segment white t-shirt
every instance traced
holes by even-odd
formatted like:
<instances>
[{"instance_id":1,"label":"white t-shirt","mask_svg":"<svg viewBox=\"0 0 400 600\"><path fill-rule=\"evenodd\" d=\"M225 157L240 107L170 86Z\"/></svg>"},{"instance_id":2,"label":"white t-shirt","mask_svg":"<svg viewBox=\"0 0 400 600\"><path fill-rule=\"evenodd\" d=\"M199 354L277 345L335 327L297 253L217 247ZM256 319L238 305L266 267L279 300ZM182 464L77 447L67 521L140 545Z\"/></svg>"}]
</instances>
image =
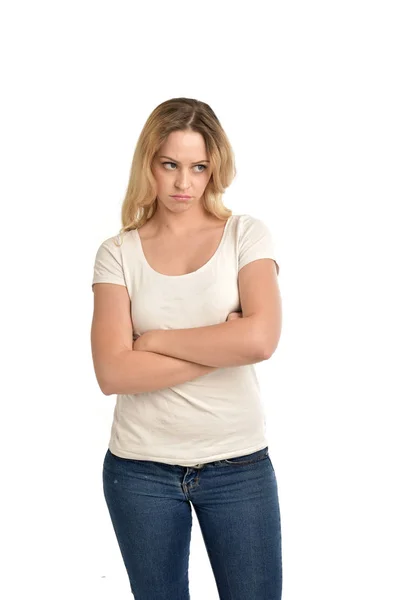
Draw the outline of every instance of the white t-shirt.
<instances>
[{"instance_id":1,"label":"white t-shirt","mask_svg":"<svg viewBox=\"0 0 400 600\"><path fill-rule=\"evenodd\" d=\"M156 461L173 465L191 466L252 453L268 445L265 429L265 415L254 365L249 365L221 368L187 382L150 392L131 394L118 394L114 412L109 448L112 453L123 458ZM122 245L118 248L113 239L121 243L121 235L106 239L99 247L95 258L93 283L108 282L126 286L131 300L131 312L135 338L149 330L196 328L225 322L229 313L241 310L238 286L238 271L251 261L263 258L273 258L279 275L271 232L264 222L247 214L232 216L228 219L218 248L210 260L196 271L184 275L170 276L155 271L146 260L137 229L122 234Z\"/></svg>"}]
</instances>

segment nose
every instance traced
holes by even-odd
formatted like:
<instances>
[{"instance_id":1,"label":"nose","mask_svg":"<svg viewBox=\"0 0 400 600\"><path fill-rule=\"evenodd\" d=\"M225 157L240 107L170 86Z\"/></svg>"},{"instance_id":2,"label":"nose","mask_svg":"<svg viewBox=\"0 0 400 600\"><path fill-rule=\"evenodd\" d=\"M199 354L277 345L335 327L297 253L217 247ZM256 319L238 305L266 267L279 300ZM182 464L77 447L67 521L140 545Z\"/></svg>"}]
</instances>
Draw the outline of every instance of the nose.
<instances>
[{"instance_id":1,"label":"nose","mask_svg":"<svg viewBox=\"0 0 400 600\"><path fill-rule=\"evenodd\" d=\"M176 182L176 187L183 192L187 190L190 186L189 175L186 171L182 171L181 173L177 175Z\"/></svg>"}]
</instances>

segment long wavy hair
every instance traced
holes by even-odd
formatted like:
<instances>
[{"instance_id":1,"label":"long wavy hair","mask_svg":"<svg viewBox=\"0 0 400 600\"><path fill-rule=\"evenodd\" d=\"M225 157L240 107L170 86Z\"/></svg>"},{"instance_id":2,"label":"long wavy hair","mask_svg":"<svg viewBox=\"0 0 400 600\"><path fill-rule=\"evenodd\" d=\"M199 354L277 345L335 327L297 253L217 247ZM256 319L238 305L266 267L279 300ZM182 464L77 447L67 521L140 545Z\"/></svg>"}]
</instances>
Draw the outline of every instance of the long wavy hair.
<instances>
[{"instance_id":1,"label":"long wavy hair","mask_svg":"<svg viewBox=\"0 0 400 600\"><path fill-rule=\"evenodd\" d=\"M233 213L222 203L222 196L236 175L236 170L233 149L216 115L209 105L199 100L188 98L173 98L162 103L155 108L148 118L139 136L133 156L128 184L121 211L122 228L118 231L120 235L131 230L140 228L152 217L157 207L156 184L151 168L154 157L170 133L178 130L199 132L203 137L210 162L211 175L203 195L203 205L206 211L223 220L227 220Z\"/></svg>"}]
</instances>

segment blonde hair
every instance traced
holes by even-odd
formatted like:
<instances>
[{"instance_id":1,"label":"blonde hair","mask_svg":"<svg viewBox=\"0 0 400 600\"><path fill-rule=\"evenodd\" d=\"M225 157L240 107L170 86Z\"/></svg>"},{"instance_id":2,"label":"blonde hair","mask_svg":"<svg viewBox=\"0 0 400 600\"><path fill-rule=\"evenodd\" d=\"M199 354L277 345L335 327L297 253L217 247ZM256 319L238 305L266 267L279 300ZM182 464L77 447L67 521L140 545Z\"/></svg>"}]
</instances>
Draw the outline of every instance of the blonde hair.
<instances>
[{"instance_id":1,"label":"blonde hair","mask_svg":"<svg viewBox=\"0 0 400 600\"><path fill-rule=\"evenodd\" d=\"M157 208L156 183L151 168L153 158L170 133L177 130L190 130L202 134L210 162L211 176L203 194L203 205L206 211L223 220L229 219L233 212L222 203L222 195L232 182L236 174L234 155L231 145L217 117L209 105L199 100L188 98L173 98L162 103L154 109L148 118L138 138L132 161L129 180L121 211L122 228L118 231L120 235L131 230L140 228L151 218Z\"/></svg>"}]
</instances>

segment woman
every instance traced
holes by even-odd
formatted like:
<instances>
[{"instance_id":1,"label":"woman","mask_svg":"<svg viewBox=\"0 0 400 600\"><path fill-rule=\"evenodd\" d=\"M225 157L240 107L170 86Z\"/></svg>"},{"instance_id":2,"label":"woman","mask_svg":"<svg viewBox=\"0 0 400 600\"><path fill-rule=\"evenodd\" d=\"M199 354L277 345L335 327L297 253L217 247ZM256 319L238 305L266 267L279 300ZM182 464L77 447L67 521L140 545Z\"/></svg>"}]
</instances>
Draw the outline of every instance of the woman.
<instances>
[{"instance_id":1,"label":"woman","mask_svg":"<svg viewBox=\"0 0 400 600\"><path fill-rule=\"evenodd\" d=\"M265 420L254 364L270 357L278 344L281 327L281 307L272 237L264 222L247 214L235 215L223 205L222 195L235 176L234 153L217 117L208 104L194 99L177 98L162 103L150 114L138 139L122 211L122 230L99 245L93 273L94 309L91 338L94 367L99 386L105 395L118 394L109 444L103 463L103 481L105 498L135 600L173 600L189 598L188 566L193 504L199 522L221 600L280 600L282 587L281 529L277 483L265 435Z\"/></svg>"}]
</instances>

